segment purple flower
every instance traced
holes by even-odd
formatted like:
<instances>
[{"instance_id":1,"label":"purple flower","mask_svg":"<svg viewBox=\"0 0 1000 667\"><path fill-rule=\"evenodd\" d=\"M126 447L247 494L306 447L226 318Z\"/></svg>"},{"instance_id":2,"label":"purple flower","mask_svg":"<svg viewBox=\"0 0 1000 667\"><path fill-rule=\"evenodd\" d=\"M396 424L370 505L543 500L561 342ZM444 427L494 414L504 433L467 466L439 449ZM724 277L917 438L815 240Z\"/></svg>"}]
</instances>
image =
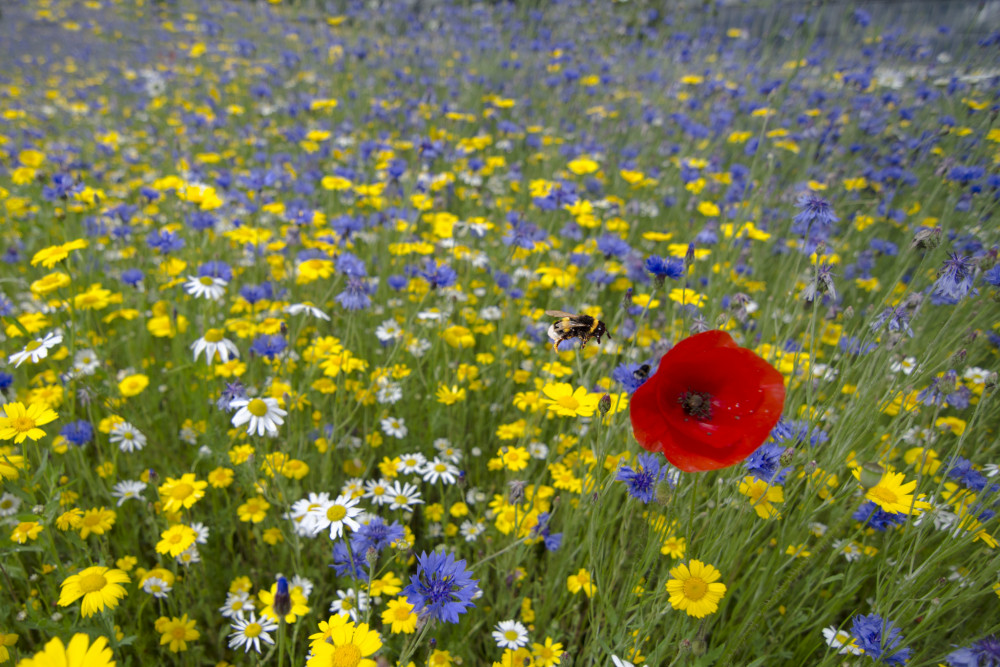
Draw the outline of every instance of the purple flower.
<instances>
[{"instance_id":1,"label":"purple flower","mask_svg":"<svg viewBox=\"0 0 1000 667\"><path fill-rule=\"evenodd\" d=\"M902 641L901 631L892 622L882 618L876 614L858 615L854 617L851 632L859 648L863 649L866 655L874 660L888 665L903 664L910 658L911 649L905 648L892 652Z\"/></svg>"},{"instance_id":2,"label":"purple flower","mask_svg":"<svg viewBox=\"0 0 1000 667\"><path fill-rule=\"evenodd\" d=\"M665 259L657 255L653 255L646 259L645 266L646 270L655 277L662 279L668 277L675 280L683 276L684 270L684 263L681 259L671 258Z\"/></svg>"},{"instance_id":3,"label":"purple flower","mask_svg":"<svg viewBox=\"0 0 1000 667\"><path fill-rule=\"evenodd\" d=\"M471 578L471 572L467 570L465 560L456 561L452 553L433 552L429 554L425 552L419 556L417 573L411 576L411 583L401 591L422 617L431 617L444 622L457 623L459 615L473 606L472 599L479 592L478 581Z\"/></svg>"},{"instance_id":4,"label":"purple flower","mask_svg":"<svg viewBox=\"0 0 1000 667\"><path fill-rule=\"evenodd\" d=\"M840 219L835 215L830 204L825 199L809 194L799 197L798 204L800 211L794 216L790 232L804 236L810 236L822 239L828 236L830 226Z\"/></svg>"},{"instance_id":5,"label":"purple flower","mask_svg":"<svg viewBox=\"0 0 1000 667\"><path fill-rule=\"evenodd\" d=\"M979 640L968 647L958 649L947 656L946 661L950 667L1000 667L1000 637L992 635Z\"/></svg>"},{"instance_id":6,"label":"purple flower","mask_svg":"<svg viewBox=\"0 0 1000 667\"><path fill-rule=\"evenodd\" d=\"M972 288L975 270L975 264L971 258L951 253L950 258L945 261L937 280L932 287L931 302L937 305L952 305L956 304L969 293Z\"/></svg>"},{"instance_id":7,"label":"purple flower","mask_svg":"<svg viewBox=\"0 0 1000 667\"><path fill-rule=\"evenodd\" d=\"M82 446L88 443L93 437L93 428L89 422L82 420L67 423L61 430L60 433L68 442L77 446Z\"/></svg>"},{"instance_id":8,"label":"purple flower","mask_svg":"<svg viewBox=\"0 0 1000 667\"><path fill-rule=\"evenodd\" d=\"M631 496L646 505L655 498L656 487L659 482L667 477L668 469L662 466L662 458L651 454L638 454L639 464L636 469L626 465L619 466L615 480L625 482Z\"/></svg>"},{"instance_id":9,"label":"purple flower","mask_svg":"<svg viewBox=\"0 0 1000 667\"><path fill-rule=\"evenodd\" d=\"M367 282L360 278L351 277L348 281L344 291L335 296L335 300L339 302L344 309L349 310L362 310L368 308L371 304L371 300L369 296L369 287Z\"/></svg>"},{"instance_id":10,"label":"purple flower","mask_svg":"<svg viewBox=\"0 0 1000 667\"><path fill-rule=\"evenodd\" d=\"M287 346L287 342L284 337L279 334L273 335L263 335L256 338L251 345L250 350L257 355L269 358L273 358L283 352Z\"/></svg>"},{"instance_id":11,"label":"purple flower","mask_svg":"<svg viewBox=\"0 0 1000 667\"><path fill-rule=\"evenodd\" d=\"M770 484L779 485L783 484L785 478L792 469L790 467L781 469L780 458L786 448L774 443L764 443L744 461L748 473L754 477Z\"/></svg>"},{"instance_id":12,"label":"purple flower","mask_svg":"<svg viewBox=\"0 0 1000 667\"><path fill-rule=\"evenodd\" d=\"M147 238L147 244L161 254L165 255L171 252L182 249L185 245L184 239L179 237L173 232L164 230L152 233Z\"/></svg>"}]
</instances>

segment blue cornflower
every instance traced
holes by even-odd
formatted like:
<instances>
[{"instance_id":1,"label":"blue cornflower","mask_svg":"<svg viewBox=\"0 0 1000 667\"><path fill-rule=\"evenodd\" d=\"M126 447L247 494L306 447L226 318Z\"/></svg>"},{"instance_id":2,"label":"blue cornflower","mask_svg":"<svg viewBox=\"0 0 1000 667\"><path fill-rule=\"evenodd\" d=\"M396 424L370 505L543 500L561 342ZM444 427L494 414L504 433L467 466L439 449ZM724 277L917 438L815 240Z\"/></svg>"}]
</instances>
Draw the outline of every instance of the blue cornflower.
<instances>
[{"instance_id":1,"label":"blue cornflower","mask_svg":"<svg viewBox=\"0 0 1000 667\"><path fill-rule=\"evenodd\" d=\"M631 249L628 243L617 235L609 234L605 234L597 239L597 249L604 254L606 258L615 257L621 258L628 254Z\"/></svg>"},{"instance_id":2,"label":"blue cornflower","mask_svg":"<svg viewBox=\"0 0 1000 667\"><path fill-rule=\"evenodd\" d=\"M467 570L465 560L456 561L452 553L434 552L428 554L424 552L418 558L417 574L411 576L411 583L403 589L402 593L415 608L420 616L425 618L430 617L444 622L457 623L459 615L473 606L472 599L479 592L478 581L471 578L471 572Z\"/></svg>"},{"instance_id":3,"label":"blue cornflower","mask_svg":"<svg viewBox=\"0 0 1000 667\"><path fill-rule=\"evenodd\" d=\"M332 551L333 563L328 566L336 570L338 576L352 576L357 579L368 580L368 573L364 568L367 562L363 553L355 555L349 550L346 542L342 540L338 540L334 545Z\"/></svg>"},{"instance_id":4,"label":"blue cornflower","mask_svg":"<svg viewBox=\"0 0 1000 667\"><path fill-rule=\"evenodd\" d=\"M138 269L132 268L133 269L128 269L122 272L121 277L122 282L134 287L143 281L144 275L142 271Z\"/></svg>"},{"instance_id":5,"label":"blue cornflower","mask_svg":"<svg viewBox=\"0 0 1000 667\"><path fill-rule=\"evenodd\" d=\"M982 278L984 282L992 286L1000 286L1000 264L998 264L982 274Z\"/></svg>"},{"instance_id":6,"label":"blue cornflower","mask_svg":"<svg viewBox=\"0 0 1000 667\"><path fill-rule=\"evenodd\" d=\"M657 484L666 477L668 471L662 464L660 457L650 454L638 454L639 465L636 470L626 465L620 465L615 480L625 482L630 495L646 505L655 498Z\"/></svg>"},{"instance_id":7,"label":"blue cornflower","mask_svg":"<svg viewBox=\"0 0 1000 667\"><path fill-rule=\"evenodd\" d=\"M13 383L14 376L8 373L0 371L0 392L7 390Z\"/></svg>"},{"instance_id":8,"label":"blue cornflower","mask_svg":"<svg viewBox=\"0 0 1000 667\"><path fill-rule=\"evenodd\" d=\"M403 527L397 522L388 525L381 517L375 517L369 523L361 525L359 529L351 535L352 548L356 554L365 554L371 548L378 552L382 551L405 536Z\"/></svg>"},{"instance_id":9,"label":"blue cornflower","mask_svg":"<svg viewBox=\"0 0 1000 667\"><path fill-rule=\"evenodd\" d=\"M858 645L865 653L869 657L876 661L881 661L888 665L903 664L910 658L911 649L905 648L891 653L902 641L901 631L895 624L881 617L877 613L868 615L858 615L853 618L851 633Z\"/></svg>"},{"instance_id":10,"label":"blue cornflower","mask_svg":"<svg viewBox=\"0 0 1000 667\"><path fill-rule=\"evenodd\" d=\"M800 211L794 216L790 232L804 236L811 236L822 239L828 236L830 226L840 219L835 215L830 204L825 199L809 194L799 197L798 204Z\"/></svg>"},{"instance_id":11,"label":"blue cornflower","mask_svg":"<svg viewBox=\"0 0 1000 667\"><path fill-rule=\"evenodd\" d=\"M251 352L267 358L274 358L286 349L288 343L283 336L279 334L273 335L261 335L254 340L250 348Z\"/></svg>"},{"instance_id":12,"label":"blue cornflower","mask_svg":"<svg viewBox=\"0 0 1000 667\"><path fill-rule=\"evenodd\" d=\"M363 277L367 276L367 270L364 261L353 254L345 251L338 256L335 265L336 270L345 275L355 277Z\"/></svg>"},{"instance_id":13,"label":"blue cornflower","mask_svg":"<svg viewBox=\"0 0 1000 667\"><path fill-rule=\"evenodd\" d=\"M935 305L955 305L971 291L975 272L975 263L971 258L952 253L949 259L945 261L937 280L932 287L931 300Z\"/></svg>"},{"instance_id":14,"label":"blue cornflower","mask_svg":"<svg viewBox=\"0 0 1000 667\"><path fill-rule=\"evenodd\" d=\"M546 511L538 515L538 523L532 527L530 533L532 538L541 537L547 551L556 551L561 547L563 533L552 533L549 524L552 515Z\"/></svg>"},{"instance_id":15,"label":"blue cornflower","mask_svg":"<svg viewBox=\"0 0 1000 667\"><path fill-rule=\"evenodd\" d=\"M907 515L887 512L881 509L878 505L871 501L865 501L852 516L852 518L878 531L883 532L894 526L902 525L906 520Z\"/></svg>"},{"instance_id":16,"label":"blue cornflower","mask_svg":"<svg viewBox=\"0 0 1000 667\"><path fill-rule=\"evenodd\" d=\"M230 265L223 261L210 261L201 265L198 270L198 277L215 277L226 281L227 283L232 281L233 274Z\"/></svg>"},{"instance_id":17,"label":"blue cornflower","mask_svg":"<svg viewBox=\"0 0 1000 667\"><path fill-rule=\"evenodd\" d=\"M646 270L662 283L664 278L678 279L684 275L684 264L683 260L676 258L669 258L665 259L657 255L653 255L646 259L645 266Z\"/></svg>"},{"instance_id":18,"label":"blue cornflower","mask_svg":"<svg viewBox=\"0 0 1000 667\"><path fill-rule=\"evenodd\" d=\"M862 344L858 337L842 336L838 342L838 347L845 352L857 356L863 356L869 354L877 348L877 344L873 342Z\"/></svg>"},{"instance_id":19,"label":"blue cornflower","mask_svg":"<svg viewBox=\"0 0 1000 667\"><path fill-rule=\"evenodd\" d=\"M457 276L456 271L446 264L439 264L432 259L428 259L423 269L417 271L417 275L421 277L429 283L431 288L447 287L452 285L456 282Z\"/></svg>"},{"instance_id":20,"label":"blue cornflower","mask_svg":"<svg viewBox=\"0 0 1000 667\"><path fill-rule=\"evenodd\" d=\"M793 469L789 467L780 468L780 458L786 448L774 443L764 443L744 461L748 473L754 477L765 482L776 485L783 485L785 477Z\"/></svg>"},{"instance_id":21,"label":"blue cornflower","mask_svg":"<svg viewBox=\"0 0 1000 667\"><path fill-rule=\"evenodd\" d=\"M905 332L908 336L913 337L914 333L910 325L910 317L908 311L902 306L886 307L880 314L875 317L870 326L873 333L877 331L888 322L888 331L893 332Z\"/></svg>"},{"instance_id":22,"label":"blue cornflower","mask_svg":"<svg viewBox=\"0 0 1000 667\"><path fill-rule=\"evenodd\" d=\"M254 285L250 284L244 285L239 289L239 296L252 305L264 300L269 300L273 298L273 288L269 282L267 281L259 285Z\"/></svg>"},{"instance_id":23,"label":"blue cornflower","mask_svg":"<svg viewBox=\"0 0 1000 667\"><path fill-rule=\"evenodd\" d=\"M409 278L404 275L395 274L389 276L386 281L390 288L396 291L400 291L405 288L409 282Z\"/></svg>"},{"instance_id":24,"label":"blue cornflower","mask_svg":"<svg viewBox=\"0 0 1000 667\"><path fill-rule=\"evenodd\" d=\"M974 643L968 647L958 649L947 656L946 661L950 667L1000 667L1000 637L996 635L990 635Z\"/></svg>"},{"instance_id":25,"label":"blue cornflower","mask_svg":"<svg viewBox=\"0 0 1000 667\"><path fill-rule=\"evenodd\" d=\"M65 424L59 434L65 438L68 442L77 446L85 446L93 437L94 431L92 425L87 421L83 420L79 420Z\"/></svg>"},{"instance_id":26,"label":"blue cornflower","mask_svg":"<svg viewBox=\"0 0 1000 667\"><path fill-rule=\"evenodd\" d=\"M973 491L980 492L986 487L987 481L986 477L981 473L972 467L972 461L956 455L952 460L950 469L948 471L947 476L958 481Z\"/></svg>"},{"instance_id":27,"label":"blue cornflower","mask_svg":"<svg viewBox=\"0 0 1000 667\"><path fill-rule=\"evenodd\" d=\"M368 295L369 289L368 283L364 279L352 277L348 280L347 285L343 291L335 296L335 300L339 302L344 309L348 310L362 310L368 308L371 304L371 300Z\"/></svg>"},{"instance_id":28,"label":"blue cornflower","mask_svg":"<svg viewBox=\"0 0 1000 667\"><path fill-rule=\"evenodd\" d=\"M611 376L613 380L621 384L624 391L630 395L634 393L655 371L650 360L641 364L625 362L614 369Z\"/></svg>"},{"instance_id":29,"label":"blue cornflower","mask_svg":"<svg viewBox=\"0 0 1000 667\"><path fill-rule=\"evenodd\" d=\"M230 407L231 402L233 401L247 398L246 390L241 381L237 379L233 382L227 383L220 396L216 404L219 410L231 411L235 408Z\"/></svg>"},{"instance_id":30,"label":"blue cornflower","mask_svg":"<svg viewBox=\"0 0 1000 667\"><path fill-rule=\"evenodd\" d=\"M171 252L182 249L185 245L185 240L179 237L173 232L165 230L152 233L147 237L147 244L152 248L165 255Z\"/></svg>"}]
</instances>

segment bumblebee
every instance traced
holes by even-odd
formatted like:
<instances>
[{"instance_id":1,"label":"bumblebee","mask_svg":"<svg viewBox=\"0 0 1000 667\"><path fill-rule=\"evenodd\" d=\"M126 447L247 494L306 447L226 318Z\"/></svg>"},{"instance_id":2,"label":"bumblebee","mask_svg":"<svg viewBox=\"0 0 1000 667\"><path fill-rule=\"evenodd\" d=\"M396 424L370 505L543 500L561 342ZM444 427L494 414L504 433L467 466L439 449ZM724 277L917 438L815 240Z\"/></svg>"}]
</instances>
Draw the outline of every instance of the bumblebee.
<instances>
[{"instance_id":1,"label":"bumblebee","mask_svg":"<svg viewBox=\"0 0 1000 667\"><path fill-rule=\"evenodd\" d=\"M554 350L558 352L558 345L562 342L575 338L580 338L582 342L581 348L585 347L591 338L596 338L599 345L602 336L607 335L610 340L611 335L607 330L605 323L593 317L582 314L573 314L557 310L546 310L545 314L559 319L550 326L547 333L549 338L554 341Z\"/></svg>"}]
</instances>

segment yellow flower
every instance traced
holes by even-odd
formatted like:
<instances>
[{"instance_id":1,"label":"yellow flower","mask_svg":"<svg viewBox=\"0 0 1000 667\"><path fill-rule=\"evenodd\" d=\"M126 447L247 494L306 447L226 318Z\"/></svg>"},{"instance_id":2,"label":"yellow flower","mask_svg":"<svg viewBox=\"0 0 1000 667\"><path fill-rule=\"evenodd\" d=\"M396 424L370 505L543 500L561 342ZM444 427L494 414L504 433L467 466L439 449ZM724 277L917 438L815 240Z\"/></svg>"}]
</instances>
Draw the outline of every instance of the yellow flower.
<instances>
[{"instance_id":1,"label":"yellow flower","mask_svg":"<svg viewBox=\"0 0 1000 667\"><path fill-rule=\"evenodd\" d=\"M772 503L784 503L783 490L781 486L772 485L748 475L741 481L739 489L740 493L750 498L753 508L762 519L780 518L780 514Z\"/></svg>"},{"instance_id":2,"label":"yellow flower","mask_svg":"<svg viewBox=\"0 0 1000 667\"><path fill-rule=\"evenodd\" d=\"M174 653L182 652L187 650L187 642L197 640L201 633L195 630L196 620L188 620L187 613L179 618L175 617L171 618L161 617L155 622L155 630L161 634L160 645L168 645L169 650Z\"/></svg>"},{"instance_id":3,"label":"yellow flower","mask_svg":"<svg viewBox=\"0 0 1000 667\"><path fill-rule=\"evenodd\" d=\"M263 497L257 497L248 500L247 502L239 506L237 510L240 521L245 522L260 523L265 519L270 505Z\"/></svg>"},{"instance_id":4,"label":"yellow flower","mask_svg":"<svg viewBox=\"0 0 1000 667\"><path fill-rule=\"evenodd\" d=\"M219 467L208 473L208 482L215 488L226 488L232 483L234 476L234 472L231 468Z\"/></svg>"},{"instance_id":5,"label":"yellow flower","mask_svg":"<svg viewBox=\"0 0 1000 667\"><path fill-rule=\"evenodd\" d=\"M96 535L102 535L111 529L115 522L116 518L116 513L112 510L103 507L86 510L74 527L80 530L80 535L81 539L85 539L92 533Z\"/></svg>"},{"instance_id":6,"label":"yellow flower","mask_svg":"<svg viewBox=\"0 0 1000 667\"><path fill-rule=\"evenodd\" d=\"M665 586L670 596L669 600L673 608L684 611L689 615L698 618L702 618L717 611L719 602L726 592L726 586L718 581L722 574L712 566L693 559L689 565L682 564L670 570L671 578Z\"/></svg>"},{"instance_id":7,"label":"yellow flower","mask_svg":"<svg viewBox=\"0 0 1000 667\"><path fill-rule=\"evenodd\" d=\"M51 269L57 263L68 257L69 253L73 250L87 248L88 242L83 239L79 239L68 243L49 247L36 252L31 261L31 265L35 266L40 263L47 269Z\"/></svg>"},{"instance_id":8,"label":"yellow flower","mask_svg":"<svg viewBox=\"0 0 1000 667\"><path fill-rule=\"evenodd\" d=\"M31 521L29 522L21 522L17 524L11 534L10 539L19 544L24 544L30 540L35 540L44 527L39 521Z\"/></svg>"},{"instance_id":9,"label":"yellow flower","mask_svg":"<svg viewBox=\"0 0 1000 667\"><path fill-rule=\"evenodd\" d=\"M546 398L541 399L542 403L546 404L549 410L559 416L568 417L579 416L588 417L593 415L597 408L600 395L590 393L586 387L579 387L575 389L568 383L549 383L542 388L542 392Z\"/></svg>"},{"instance_id":10,"label":"yellow flower","mask_svg":"<svg viewBox=\"0 0 1000 667\"><path fill-rule=\"evenodd\" d=\"M105 637L99 637L91 644L88 634L78 633L71 638L68 645L64 645L61 639L53 638L45 645L44 649L30 658L23 659L18 663L18 667L115 667L112 651L107 646L107 641ZM0 652L0 659L6 651L4 647Z\"/></svg>"},{"instance_id":11,"label":"yellow flower","mask_svg":"<svg viewBox=\"0 0 1000 667\"><path fill-rule=\"evenodd\" d=\"M570 575L567 579L567 586L569 591L574 594L578 594L582 590L588 598L593 596L597 589L595 584L592 581L591 576L586 569L581 568L576 574Z\"/></svg>"},{"instance_id":12,"label":"yellow flower","mask_svg":"<svg viewBox=\"0 0 1000 667\"><path fill-rule=\"evenodd\" d=\"M14 646L17 642L19 638L18 634L0 632L0 665L10 659L8 647ZM23 660L20 664L24 664Z\"/></svg>"},{"instance_id":13,"label":"yellow flower","mask_svg":"<svg viewBox=\"0 0 1000 667\"><path fill-rule=\"evenodd\" d=\"M876 504L885 511L896 514L919 514L919 510L931 509L931 505L924 501L914 499L913 492L917 485L916 480L903 484L904 473L886 472L878 483L873 487L867 490L865 498ZM853 472L856 479L860 479L860 468L855 468Z\"/></svg>"},{"instance_id":14,"label":"yellow flower","mask_svg":"<svg viewBox=\"0 0 1000 667\"><path fill-rule=\"evenodd\" d=\"M161 533L161 540L157 543L156 548L157 553L164 554L168 554L173 557L177 556L193 545L197 537L197 531L187 525L181 524L174 524Z\"/></svg>"},{"instance_id":15,"label":"yellow flower","mask_svg":"<svg viewBox=\"0 0 1000 667\"><path fill-rule=\"evenodd\" d=\"M316 642L311 645L313 656L307 663L307 667L376 667L376 662L368 658L382 647L382 642L378 632L370 629L366 623L357 624L347 623L330 629L330 642Z\"/></svg>"},{"instance_id":16,"label":"yellow flower","mask_svg":"<svg viewBox=\"0 0 1000 667\"><path fill-rule=\"evenodd\" d=\"M118 385L120 393L124 397L134 397L143 391L149 384L149 378L143 374L136 374L125 377L121 380Z\"/></svg>"},{"instance_id":17,"label":"yellow flower","mask_svg":"<svg viewBox=\"0 0 1000 667\"><path fill-rule=\"evenodd\" d=\"M519 447L503 446L498 451L498 455L501 459L503 467L515 472L526 469L530 460L530 455L527 449L523 447Z\"/></svg>"},{"instance_id":18,"label":"yellow flower","mask_svg":"<svg viewBox=\"0 0 1000 667\"><path fill-rule=\"evenodd\" d=\"M22 455L14 455L4 451L5 448L0 448L0 480L7 479L18 479L19 475L19 471L26 468L27 463ZM1 425L3 420L0 420Z\"/></svg>"},{"instance_id":19,"label":"yellow flower","mask_svg":"<svg viewBox=\"0 0 1000 667\"><path fill-rule=\"evenodd\" d=\"M534 663L535 667L553 667L558 666L561 662L561 657L563 653L563 647L561 643L553 643L552 637L545 637L544 644L532 643L532 653L534 657Z\"/></svg>"},{"instance_id":20,"label":"yellow flower","mask_svg":"<svg viewBox=\"0 0 1000 667\"><path fill-rule=\"evenodd\" d=\"M567 168L573 173L577 175L585 175L595 173L599 168L599 164L595 161L584 156L575 159L567 164Z\"/></svg>"},{"instance_id":21,"label":"yellow flower","mask_svg":"<svg viewBox=\"0 0 1000 667\"><path fill-rule=\"evenodd\" d=\"M438 402L449 406L466 399L466 389L453 385L449 388L446 384L441 383L437 389L436 396Z\"/></svg>"},{"instance_id":22,"label":"yellow flower","mask_svg":"<svg viewBox=\"0 0 1000 667\"><path fill-rule=\"evenodd\" d=\"M168 478L165 483L160 486L158 491L163 502L163 511L168 512L175 512L185 508L190 508L203 496L207 482L196 480L194 473L186 473L180 479Z\"/></svg>"},{"instance_id":23,"label":"yellow flower","mask_svg":"<svg viewBox=\"0 0 1000 667\"><path fill-rule=\"evenodd\" d=\"M29 438L35 442L46 434L39 426L52 422L59 416L52 410L39 403L32 403L27 408L20 402L14 402L3 405L3 409L6 414L6 418L0 418L0 440L14 439L15 443L20 443Z\"/></svg>"},{"instance_id":24,"label":"yellow flower","mask_svg":"<svg viewBox=\"0 0 1000 667\"><path fill-rule=\"evenodd\" d=\"M678 558L683 559L686 547L686 538L671 535L663 539L661 550L661 554L670 556L673 558Z\"/></svg>"},{"instance_id":25,"label":"yellow flower","mask_svg":"<svg viewBox=\"0 0 1000 667\"><path fill-rule=\"evenodd\" d=\"M391 626L390 631L394 634L411 634L415 632L417 620L417 615L414 611L414 606L407 601L406 597L402 597L397 599L389 601L386 610L382 614L382 620L383 626Z\"/></svg>"},{"instance_id":26,"label":"yellow flower","mask_svg":"<svg viewBox=\"0 0 1000 667\"><path fill-rule=\"evenodd\" d=\"M124 571L101 566L92 566L66 578L61 585L61 591L58 606L68 606L82 597L81 614L85 618L101 611L106 607L112 609L118 605L118 601L126 596L125 588L119 584L130 583L130 578Z\"/></svg>"},{"instance_id":27,"label":"yellow flower","mask_svg":"<svg viewBox=\"0 0 1000 667\"><path fill-rule=\"evenodd\" d=\"M459 325L454 325L444 330L440 335L446 342L450 346L454 348L470 348L475 346L475 338L470 329Z\"/></svg>"}]
</instances>

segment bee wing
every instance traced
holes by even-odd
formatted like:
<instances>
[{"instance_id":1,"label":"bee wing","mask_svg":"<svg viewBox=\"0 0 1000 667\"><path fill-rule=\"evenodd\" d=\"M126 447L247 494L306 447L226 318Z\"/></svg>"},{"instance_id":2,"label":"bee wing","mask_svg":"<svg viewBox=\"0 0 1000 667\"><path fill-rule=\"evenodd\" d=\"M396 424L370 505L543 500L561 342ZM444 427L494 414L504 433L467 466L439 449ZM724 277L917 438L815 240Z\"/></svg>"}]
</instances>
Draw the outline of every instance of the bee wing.
<instances>
[{"instance_id":1,"label":"bee wing","mask_svg":"<svg viewBox=\"0 0 1000 667\"><path fill-rule=\"evenodd\" d=\"M554 317L575 317L574 314L559 310L546 310L544 314Z\"/></svg>"}]
</instances>

